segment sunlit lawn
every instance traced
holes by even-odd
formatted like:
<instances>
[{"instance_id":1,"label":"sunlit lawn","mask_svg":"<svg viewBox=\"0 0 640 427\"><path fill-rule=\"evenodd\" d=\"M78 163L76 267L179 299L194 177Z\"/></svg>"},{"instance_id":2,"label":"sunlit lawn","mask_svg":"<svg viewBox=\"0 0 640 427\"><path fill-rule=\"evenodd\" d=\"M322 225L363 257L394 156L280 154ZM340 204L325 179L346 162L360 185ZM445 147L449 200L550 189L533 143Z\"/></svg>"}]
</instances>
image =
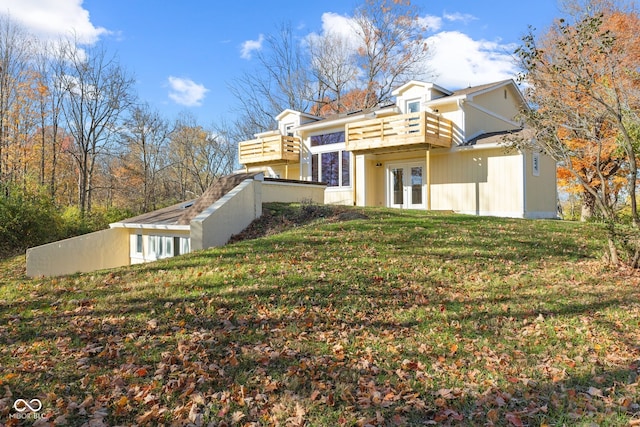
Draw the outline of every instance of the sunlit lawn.
<instances>
[{"instance_id":1,"label":"sunlit lawn","mask_svg":"<svg viewBox=\"0 0 640 427\"><path fill-rule=\"evenodd\" d=\"M628 271L616 271L602 265L598 227L558 221L528 221L381 209L352 210L362 215L326 218L273 235L155 263L99 273L33 280L23 277L24 257L1 261L0 274L0 424L32 425L36 416L19 418L13 406L17 398L41 400L40 425L183 425L429 425L625 426L640 418L638 379L640 360L640 278ZM294 215L305 207L275 205L265 208L279 216Z\"/></svg>"}]
</instances>

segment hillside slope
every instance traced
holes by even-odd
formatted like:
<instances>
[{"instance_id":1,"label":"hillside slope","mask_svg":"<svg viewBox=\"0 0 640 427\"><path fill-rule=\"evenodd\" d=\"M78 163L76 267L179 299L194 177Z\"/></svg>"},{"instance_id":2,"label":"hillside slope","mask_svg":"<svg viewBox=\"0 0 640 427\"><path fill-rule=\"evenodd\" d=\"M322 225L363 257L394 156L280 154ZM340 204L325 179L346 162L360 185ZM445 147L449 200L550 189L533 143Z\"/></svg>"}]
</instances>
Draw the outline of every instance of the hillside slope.
<instances>
[{"instance_id":1,"label":"hillside slope","mask_svg":"<svg viewBox=\"0 0 640 427\"><path fill-rule=\"evenodd\" d=\"M177 258L105 272L54 279L28 280L18 273L17 261L1 263L0 284L0 424L31 425L37 416L41 425L286 425L290 426L389 425L607 425L624 426L639 419L640 323L640 279L628 273L610 271L600 263L599 231L594 225L475 217L415 211L276 205L265 206L266 217L230 245ZM13 408L17 399L37 399L43 404L38 414L19 413Z\"/></svg>"}]
</instances>

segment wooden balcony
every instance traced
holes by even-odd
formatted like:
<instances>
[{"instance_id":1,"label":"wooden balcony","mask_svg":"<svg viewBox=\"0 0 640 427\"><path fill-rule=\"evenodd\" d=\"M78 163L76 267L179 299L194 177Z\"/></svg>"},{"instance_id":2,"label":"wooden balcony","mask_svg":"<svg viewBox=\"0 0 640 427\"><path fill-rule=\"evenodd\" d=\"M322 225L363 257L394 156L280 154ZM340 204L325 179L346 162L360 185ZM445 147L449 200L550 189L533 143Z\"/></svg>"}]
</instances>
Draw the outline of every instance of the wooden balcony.
<instances>
[{"instance_id":1,"label":"wooden balcony","mask_svg":"<svg viewBox=\"0 0 640 427\"><path fill-rule=\"evenodd\" d=\"M296 137L282 135L275 133L273 134L258 138L253 140L245 141L239 143L239 163L248 166L275 164L298 163L300 160L300 139Z\"/></svg>"},{"instance_id":2,"label":"wooden balcony","mask_svg":"<svg viewBox=\"0 0 640 427\"><path fill-rule=\"evenodd\" d=\"M435 114L424 112L407 114L390 116L381 118L362 121L348 124L346 128L346 149L353 152L383 152L412 149L425 148L429 146L444 147L451 147L453 131L452 122Z\"/></svg>"}]
</instances>

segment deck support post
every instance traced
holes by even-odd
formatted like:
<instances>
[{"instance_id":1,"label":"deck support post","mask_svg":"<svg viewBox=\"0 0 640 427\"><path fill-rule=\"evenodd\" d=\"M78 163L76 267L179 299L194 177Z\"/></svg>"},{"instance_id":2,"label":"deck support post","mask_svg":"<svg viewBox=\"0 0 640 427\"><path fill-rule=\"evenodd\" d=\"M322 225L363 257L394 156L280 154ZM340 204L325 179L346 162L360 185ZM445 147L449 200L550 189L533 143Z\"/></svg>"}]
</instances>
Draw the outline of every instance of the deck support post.
<instances>
[{"instance_id":1,"label":"deck support post","mask_svg":"<svg viewBox=\"0 0 640 427\"><path fill-rule=\"evenodd\" d=\"M426 205L427 210L431 210L431 173L430 154L430 150L431 146L430 144L427 148L426 153L426 175L427 197L427 207Z\"/></svg>"}]
</instances>

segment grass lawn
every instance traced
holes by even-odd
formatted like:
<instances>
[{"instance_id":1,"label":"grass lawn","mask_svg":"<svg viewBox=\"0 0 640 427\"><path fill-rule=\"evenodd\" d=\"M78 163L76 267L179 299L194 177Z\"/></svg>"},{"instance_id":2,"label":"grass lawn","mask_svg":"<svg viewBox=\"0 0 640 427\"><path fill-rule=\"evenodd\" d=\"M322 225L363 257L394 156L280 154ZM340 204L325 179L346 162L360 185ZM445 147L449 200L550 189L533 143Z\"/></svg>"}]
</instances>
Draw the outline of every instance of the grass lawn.
<instances>
[{"instance_id":1,"label":"grass lawn","mask_svg":"<svg viewBox=\"0 0 640 427\"><path fill-rule=\"evenodd\" d=\"M0 262L0 425L41 425L78 425L349 426L382 425L611 426L640 425L640 278L633 272L612 270L601 263L600 231L597 226L557 221L528 221L397 210L340 208L340 216L326 210L324 218L269 234L274 219L290 225L310 207L274 204L264 208L272 220L254 227L255 233L267 235L168 260L104 272L34 280L24 277L24 256ZM43 402L38 415L20 414L13 408L16 398Z\"/></svg>"}]
</instances>

